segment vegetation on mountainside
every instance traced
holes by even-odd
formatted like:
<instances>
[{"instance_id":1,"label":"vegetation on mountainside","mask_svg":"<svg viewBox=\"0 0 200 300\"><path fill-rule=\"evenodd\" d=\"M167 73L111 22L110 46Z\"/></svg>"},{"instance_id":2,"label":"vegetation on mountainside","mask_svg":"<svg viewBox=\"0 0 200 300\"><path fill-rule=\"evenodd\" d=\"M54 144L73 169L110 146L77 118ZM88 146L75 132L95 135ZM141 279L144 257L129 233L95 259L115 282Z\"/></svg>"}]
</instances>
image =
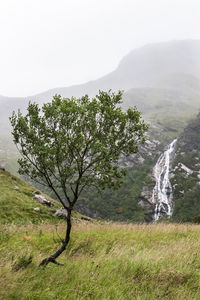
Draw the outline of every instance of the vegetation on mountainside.
<instances>
[{"instance_id":1,"label":"vegetation on mountainside","mask_svg":"<svg viewBox=\"0 0 200 300\"><path fill-rule=\"evenodd\" d=\"M192 89L187 86L179 90L176 86L176 88L165 87L161 88L142 88L132 89L125 93L124 98L123 106L126 108L130 106L136 105L139 110L143 113L145 119L152 123L154 130L151 134L157 133L157 137L160 133L159 141L167 143L176 138L177 138L191 119L196 116L197 109L200 109L199 101L200 95L200 90Z\"/></svg>"},{"instance_id":2,"label":"vegetation on mountainside","mask_svg":"<svg viewBox=\"0 0 200 300\"><path fill-rule=\"evenodd\" d=\"M0 224L36 224L48 222L58 222L58 218L53 215L46 206L42 205L36 200L32 199L36 190L34 187L15 176L6 171L0 170ZM54 204L53 209L60 209L58 202L46 196L47 200L49 200ZM33 209L37 207L41 210L39 212Z\"/></svg>"},{"instance_id":3,"label":"vegetation on mountainside","mask_svg":"<svg viewBox=\"0 0 200 300\"><path fill-rule=\"evenodd\" d=\"M149 175L151 171L153 165L152 161L145 160L147 161L142 164L136 164L132 167L127 169L127 174L121 187L117 190L112 191L109 189L107 189L100 194L98 194L94 191L87 192L82 195L84 196L80 198L80 202L77 204L77 208L80 212L88 215L92 217L96 215L99 218L107 220L121 221L132 222L145 222L145 213L143 208L138 204L141 194L142 187L147 185L151 181Z\"/></svg>"},{"instance_id":4,"label":"vegetation on mountainside","mask_svg":"<svg viewBox=\"0 0 200 300\"><path fill-rule=\"evenodd\" d=\"M174 211L173 220L178 221L185 222L192 221L194 217L200 215L200 203L199 199L200 191L200 114L193 120L192 120L181 135L178 141L178 147L176 156L173 165L174 171L174 175L171 181L173 185L174 203ZM185 171L181 164L182 164L190 170Z\"/></svg>"},{"instance_id":5,"label":"vegetation on mountainside","mask_svg":"<svg viewBox=\"0 0 200 300\"><path fill-rule=\"evenodd\" d=\"M118 299L122 300L143 299L165 299L184 300L200 298L200 270L199 251L200 225L154 224L150 225L96 224L80 223L74 225L72 238L68 249L60 259L64 266L60 268L53 264L46 268L37 268L38 264L42 257L48 254L49 249L56 249L61 241L55 233L55 225L46 225L11 226L5 225L0 227L0 254L1 258L0 279L0 298L5 300L10 299L20 300L27 299L64 299L68 300L81 299ZM60 224L57 229L59 234L63 236L64 224Z\"/></svg>"},{"instance_id":6,"label":"vegetation on mountainside","mask_svg":"<svg viewBox=\"0 0 200 300\"><path fill-rule=\"evenodd\" d=\"M196 113L199 108L200 88L199 81L187 74L175 74L162 79L154 88L139 88L130 90L124 93L122 106L125 108L136 105L138 109L142 112L145 119L151 122L150 140L155 139L161 142L158 151L164 151L164 147L182 132L188 122ZM125 178L125 184L121 187L119 191L113 193L111 190L108 190L100 196L92 192L83 196L82 203L86 204L85 212L81 207L82 212L87 214L91 212L91 216L98 216L105 219L122 220L133 220L138 221L142 220L144 214L138 204L138 198L142 191L142 184L150 175L151 169L156 163L157 155L150 162L145 159L141 165L134 166L134 168L128 168L128 174L136 174L137 169L137 178L133 184L129 178ZM7 161L6 169L11 170L15 175L16 169L16 165L15 161L17 158L11 153L6 154L6 145L3 145L5 151L0 154L0 160ZM2 142L6 141L3 138ZM146 175L144 171L146 169Z\"/></svg>"}]
</instances>

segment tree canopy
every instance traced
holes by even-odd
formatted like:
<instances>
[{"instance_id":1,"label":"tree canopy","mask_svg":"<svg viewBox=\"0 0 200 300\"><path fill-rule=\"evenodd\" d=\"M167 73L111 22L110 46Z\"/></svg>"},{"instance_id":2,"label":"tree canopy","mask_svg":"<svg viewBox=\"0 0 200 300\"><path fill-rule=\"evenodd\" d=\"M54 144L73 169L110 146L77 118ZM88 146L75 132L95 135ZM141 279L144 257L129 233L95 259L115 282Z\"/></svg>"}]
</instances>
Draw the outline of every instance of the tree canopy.
<instances>
[{"instance_id":1,"label":"tree canopy","mask_svg":"<svg viewBox=\"0 0 200 300\"><path fill-rule=\"evenodd\" d=\"M148 127L141 118L141 113L135 108L129 108L125 113L120 106L122 95L121 90L117 93L100 91L98 95L91 99L86 95L80 98L63 98L59 95L54 96L52 102L46 103L40 108L38 104L30 102L27 109L27 113L24 117L21 112L15 113L15 111L10 119L13 129L13 133L14 141L23 157L18 160L20 166L19 173L28 175L32 179L51 188L70 216L73 208L82 191L86 188L95 187L100 191L106 187L115 188L119 187L125 174L125 169L118 164L119 157L123 155L127 156L138 152L138 147L140 143L144 142L144 135Z\"/></svg>"}]
</instances>

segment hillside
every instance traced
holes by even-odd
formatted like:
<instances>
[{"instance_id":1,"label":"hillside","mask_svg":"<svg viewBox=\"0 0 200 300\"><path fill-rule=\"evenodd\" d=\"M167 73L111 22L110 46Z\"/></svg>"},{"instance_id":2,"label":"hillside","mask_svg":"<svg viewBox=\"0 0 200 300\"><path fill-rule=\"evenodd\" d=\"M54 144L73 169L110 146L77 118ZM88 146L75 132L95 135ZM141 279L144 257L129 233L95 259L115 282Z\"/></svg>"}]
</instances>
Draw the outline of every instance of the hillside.
<instances>
[{"instance_id":1,"label":"hillside","mask_svg":"<svg viewBox=\"0 0 200 300\"><path fill-rule=\"evenodd\" d=\"M199 199L200 191L200 113L198 116L190 122L183 132L179 138L177 147L176 156L173 165L174 174L172 179L174 194L174 214L173 219L180 221L191 221L195 216L200 215L200 203Z\"/></svg>"},{"instance_id":2,"label":"hillside","mask_svg":"<svg viewBox=\"0 0 200 300\"><path fill-rule=\"evenodd\" d=\"M101 78L94 81L91 81L85 84L68 87L57 88L44 92L33 97L43 101L48 98L51 97L57 93L67 97L84 95L86 93L92 96L96 94L100 88L102 90L107 90L111 89L116 90L121 89L126 91L132 88L143 87L151 87L155 85L162 76L177 73L190 74L197 78L200 78L200 59L199 55L200 49L200 40L183 40L181 41L173 41L160 43L150 44L144 46L133 50L121 60L116 70L115 70Z\"/></svg>"},{"instance_id":3,"label":"hillside","mask_svg":"<svg viewBox=\"0 0 200 300\"><path fill-rule=\"evenodd\" d=\"M76 209L81 213L85 214L91 217L97 217L106 220L122 221L133 222L137 222L142 223L149 220L148 216L145 216L145 213L143 209L139 204L139 201L143 185L149 181L149 173L151 169L152 165L152 161L148 160L144 165L136 164L128 169L128 173L125 179L123 184L119 190L112 191L114 190L107 189L100 194L97 193L96 190L90 190L82 195L76 205ZM133 161L128 162L132 165Z\"/></svg>"},{"instance_id":4,"label":"hillside","mask_svg":"<svg viewBox=\"0 0 200 300\"><path fill-rule=\"evenodd\" d=\"M61 219L54 215L54 213L61 208L58 202L54 200L48 196L42 193L32 186L17 177L12 175L8 172L1 169L0 170L0 224L25 224L54 223L58 223ZM40 196L42 196L41 200L46 199L46 205L39 203ZM77 212L73 214L77 217L80 216Z\"/></svg>"},{"instance_id":5,"label":"hillside","mask_svg":"<svg viewBox=\"0 0 200 300\"><path fill-rule=\"evenodd\" d=\"M145 120L146 120L158 128L156 131L160 133L162 142L162 136L167 141L169 141L175 137L178 137L188 123L188 121L195 117L200 108L200 80L195 81L196 85L193 85L193 77L182 74L174 74L173 78L174 78L175 87L170 81L171 87L169 87L169 82L167 78L162 82L163 88L143 88L131 89L124 94L124 100L122 105L126 109L135 105L142 113Z\"/></svg>"},{"instance_id":6,"label":"hillside","mask_svg":"<svg viewBox=\"0 0 200 300\"><path fill-rule=\"evenodd\" d=\"M156 224L151 225L101 224L90 224L78 223L73 226L71 242L68 248L58 260L65 266L50 264L45 268L38 268L41 259L59 247L60 241L55 231L55 225L42 224L38 225L18 226L14 225L10 226L0 225L0 254L1 258L0 279L0 299L4 300L11 299L21 300L26 299L64 299L69 300L82 299L118 299L122 300L143 299L149 299L153 300L162 299L187 300L200 298L200 289L199 284L200 278L199 251L200 225ZM63 237L65 225L60 223L57 228L58 233Z\"/></svg>"},{"instance_id":7,"label":"hillside","mask_svg":"<svg viewBox=\"0 0 200 300\"><path fill-rule=\"evenodd\" d=\"M150 125L150 130L148 134L148 140L146 144L140 148L140 153L134 157L130 157L125 161L119 162L128 168L128 175L125 179L125 182L119 191L113 192L107 189L102 195L98 195L94 192L88 192L82 196L77 208L83 213L91 216L121 221L125 220L142 222L152 220L149 217L149 211L152 212L152 208L148 202L154 183L152 180L152 169L160 155L174 138L178 138L190 120L194 118L200 109L200 59L199 55L200 51L200 41L187 40L147 45L132 51L122 59L117 69L100 79L78 86L58 88L33 96L25 98L11 98L0 96L0 104L2 108L0 112L0 128L2 129L0 133L0 165L4 166L14 174L17 174L17 159L18 153L12 141L10 132L11 130L8 119L13 110L17 111L18 107L24 112L29 100L35 101L41 103L49 101L55 93L59 93L63 96L78 96L86 94L93 95L97 93L99 89L125 89L122 105L124 109L135 106L142 112L143 117ZM147 205L147 212L139 205ZM144 203L143 193L147 198ZM179 188L176 187L175 195Z\"/></svg>"},{"instance_id":8,"label":"hillside","mask_svg":"<svg viewBox=\"0 0 200 300\"><path fill-rule=\"evenodd\" d=\"M200 49L200 40L184 40L180 41L173 41L155 44L146 45L142 47L133 50L121 60L116 70L94 81L91 81L81 85L76 85L68 87L55 88L42 93L26 97L25 98L0 96L0 103L2 108L1 112L2 116L9 115L12 111L18 108L22 109L26 106L29 100L36 101L41 103L49 101L55 94L60 94L64 97L79 97L86 94L93 96L97 94L99 90L108 90L110 89L117 90L121 89L127 91L132 88L145 87L154 87L159 88L166 87L166 80L168 83L168 87L174 86L176 81L173 79L174 74L183 74L193 77L193 81L200 79L200 59L199 55ZM170 83L169 78L173 78Z\"/></svg>"}]
</instances>

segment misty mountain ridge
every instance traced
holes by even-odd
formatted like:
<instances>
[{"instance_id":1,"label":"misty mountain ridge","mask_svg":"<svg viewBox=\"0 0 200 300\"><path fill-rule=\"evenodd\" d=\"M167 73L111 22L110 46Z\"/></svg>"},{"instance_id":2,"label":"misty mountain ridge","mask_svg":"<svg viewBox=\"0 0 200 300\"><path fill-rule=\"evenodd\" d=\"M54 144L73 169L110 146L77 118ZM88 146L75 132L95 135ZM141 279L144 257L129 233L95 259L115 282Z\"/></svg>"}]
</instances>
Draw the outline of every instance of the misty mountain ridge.
<instances>
[{"instance_id":1,"label":"misty mountain ridge","mask_svg":"<svg viewBox=\"0 0 200 300\"><path fill-rule=\"evenodd\" d=\"M152 211L152 206L149 207L148 201L154 184L151 179L151 171L157 160L168 144L175 138L179 137L186 127L189 121L196 116L200 108L200 41L187 40L183 41L177 41L148 45L134 50L122 59L116 70L97 80L88 82L84 84L75 86L52 89L34 96L22 98L0 96L0 103L1 107L0 114L0 162L9 170L13 172L17 171L16 162L17 152L11 138L9 121L8 119L14 109L16 112L19 108L24 114L29 101L34 101L40 104L50 101L55 94L61 94L62 97L79 97L87 94L91 97L97 94L99 90L124 90L122 107L125 109L135 106L142 112L142 117L151 125L148 135L148 140L144 147L140 151L136 157L130 157L127 161L123 162L128 169L128 175L125 179L125 182L121 189L115 193L108 191L100 197L94 193L84 195L78 208L81 212L92 216L96 215L102 218L109 218L122 221L129 220L143 222L144 220L151 221ZM139 200L141 196L143 191L143 202L148 208L146 212L139 204ZM176 187L176 194L180 193L179 187ZM142 189L146 187L146 192Z\"/></svg>"},{"instance_id":2,"label":"misty mountain ridge","mask_svg":"<svg viewBox=\"0 0 200 300\"><path fill-rule=\"evenodd\" d=\"M99 90L104 90L106 91L111 89L115 91L120 89L126 92L130 89L137 88L151 87L158 88L173 88L181 90L182 88L199 92L200 90L200 40L185 40L181 41L176 41L153 44L147 45L132 51L121 60L117 69L101 78L84 84L67 87L54 88L36 95L27 97L10 97L0 96L0 102L1 108L0 115L1 119L4 119L11 114L13 110L22 109L27 106L28 101L35 101L41 103L50 101L55 94L59 94L63 97L79 97L86 94L90 96L95 96Z\"/></svg>"},{"instance_id":3,"label":"misty mountain ridge","mask_svg":"<svg viewBox=\"0 0 200 300\"><path fill-rule=\"evenodd\" d=\"M200 40L184 40L180 41L175 41L151 44L135 49L123 58L116 69L110 73L96 80L88 82L84 84L54 88L32 96L25 97L23 98L44 100L56 94L60 94L64 97L69 97L73 96L78 97L87 93L91 96L94 96L100 90L110 90L108 89L116 90L121 89L126 91L129 89L137 87L152 87L157 85L159 78L169 74L180 73L187 74L200 79ZM5 98L11 99L16 97L5 97L0 95L0 99ZM18 97L20 99L23 97Z\"/></svg>"},{"instance_id":4,"label":"misty mountain ridge","mask_svg":"<svg viewBox=\"0 0 200 300\"><path fill-rule=\"evenodd\" d=\"M111 89L115 91L121 89L126 91L132 88L143 87L150 87L157 86L159 79L165 75L168 76L175 73L183 74L187 74L200 79L200 40L184 40L182 41L176 41L153 44L143 46L132 51L122 59L116 70L96 80L88 82L84 84L67 87L56 88L39 94L35 96L38 100L43 100L47 97L51 97L56 94L60 94L64 97L69 97L74 96L79 97L85 94L89 94L89 96L93 96L97 94L99 90L107 90Z\"/></svg>"},{"instance_id":5,"label":"misty mountain ridge","mask_svg":"<svg viewBox=\"0 0 200 300\"><path fill-rule=\"evenodd\" d=\"M200 94L200 55L200 40L186 40L182 41L174 41L147 45L132 51L122 59L116 70L97 80L88 82L84 84L52 89L34 96L28 97L12 97L0 96L0 128L2 129L0 135L0 149L12 149L12 152L16 151L12 142L10 133L11 129L8 119L12 112L20 109L24 114L29 101L34 101L40 104L50 101L55 94L61 94L62 97L69 97L73 96L78 97L87 94L92 97L97 94L99 90L117 90L121 89L125 91L122 105L125 109L135 105L143 113L143 117L152 124L158 125L158 131L164 130L164 134L169 140L179 133L190 119L196 115L200 106L199 102Z\"/></svg>"}]
</instances>

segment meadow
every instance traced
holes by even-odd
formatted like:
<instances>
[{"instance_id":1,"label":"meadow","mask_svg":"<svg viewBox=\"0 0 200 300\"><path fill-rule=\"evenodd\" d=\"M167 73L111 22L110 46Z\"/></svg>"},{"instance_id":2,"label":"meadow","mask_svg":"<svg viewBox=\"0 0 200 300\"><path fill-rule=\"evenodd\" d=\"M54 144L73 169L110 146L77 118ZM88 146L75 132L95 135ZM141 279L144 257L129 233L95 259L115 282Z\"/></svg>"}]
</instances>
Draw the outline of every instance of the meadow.
<instances>
[{"instance_id":1,"label":"meadow","mask_svg":"<svg viewBox=\"0 0 200 300\"><path fill-rule=\"evenodd\" d=\"M74 221L70 244L64 254L57 260L65 266L50 264L45 268L38 266L42 259L59 247L60 239L64 233L65 223L53 224L29 224L25 225L7 224L0 225L0 299L39 299L43 300L50 299L65 299L69 300L96 299L112 300L141 299L200 299L200 258L199 254L200 242L200 225L190 224L178 224L162 223L146 225L115 223L95 223L83 221Z\"/></svg>"}]
</instances>

